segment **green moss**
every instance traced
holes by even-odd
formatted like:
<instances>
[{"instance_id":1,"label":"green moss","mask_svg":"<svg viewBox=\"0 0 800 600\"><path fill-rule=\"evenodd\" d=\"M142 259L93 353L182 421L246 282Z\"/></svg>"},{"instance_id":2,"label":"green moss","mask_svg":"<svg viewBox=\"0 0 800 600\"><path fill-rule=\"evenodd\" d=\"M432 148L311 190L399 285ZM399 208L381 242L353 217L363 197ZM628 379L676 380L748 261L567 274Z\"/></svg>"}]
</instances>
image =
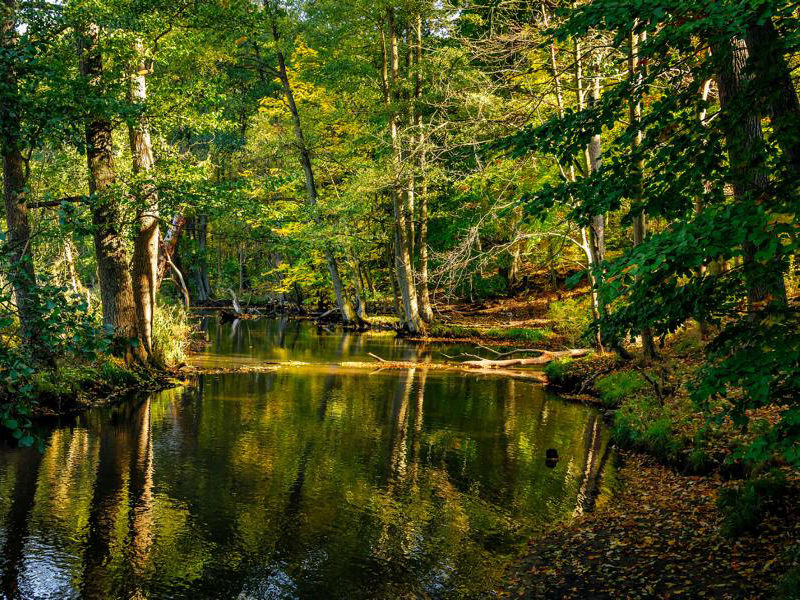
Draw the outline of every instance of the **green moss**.
<instances>
[{"instance_id":1,"label":"green moss","mask_svg":"<svg viewBox=\"0 0 800 600\"><path fill-rule=\"evenodd\" d=\"M595 383L595 387L600 394L601 399L604 405L610 408L618 407L623 401L649 385L639 373L632 371L623 371L598 378Z\"/></svg>"}]
</instances>

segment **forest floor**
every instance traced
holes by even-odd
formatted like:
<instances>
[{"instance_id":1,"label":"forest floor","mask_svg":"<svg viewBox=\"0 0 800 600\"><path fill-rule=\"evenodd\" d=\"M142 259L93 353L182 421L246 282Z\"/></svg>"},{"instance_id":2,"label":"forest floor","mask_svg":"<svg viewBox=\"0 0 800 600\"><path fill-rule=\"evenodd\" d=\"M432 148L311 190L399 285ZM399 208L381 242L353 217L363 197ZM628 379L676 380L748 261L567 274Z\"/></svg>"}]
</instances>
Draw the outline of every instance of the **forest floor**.
<instances>
[{"instance_id":1,"label":"forest floor","mask_svg":"<svg viewBox=\"0 0 800 600\"><path fill-rule=\"evenodd\" d=\"M798 568L797 544L800 539L800 497L796 473L791 485L794 493L787 493L777 499L757 531L733 538L722 535L721 518L716 502L722 482L719 476L685 476L641 454L623 452L620 457L624 464L618 472L619 490L612 500L592 513L586 514L531 541L524 557L511 570L500 596L510 598L792 598L792 587L798 583L786 578L787 571Z\"/></svg>"}]
</instances>

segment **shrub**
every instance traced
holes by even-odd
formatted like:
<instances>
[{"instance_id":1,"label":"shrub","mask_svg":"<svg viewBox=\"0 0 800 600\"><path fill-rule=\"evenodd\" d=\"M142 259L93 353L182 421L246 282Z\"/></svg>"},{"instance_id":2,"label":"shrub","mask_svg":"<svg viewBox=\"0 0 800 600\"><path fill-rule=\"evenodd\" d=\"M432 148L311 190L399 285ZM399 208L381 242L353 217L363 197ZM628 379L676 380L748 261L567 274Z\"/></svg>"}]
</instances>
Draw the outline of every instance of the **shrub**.
<instances>
[{"instance_id":1,"label":"shrub","mask_svg":"<svg viewBox=\"0 0 800 600\"><path fill-rule=\"evenodd\" d=\"M550 303L548 310L548 317L553 323L553 328L556 333L562 336L567 344L571 346L579 346L584 340L585 334L592 320L588 297L568 299Z\"/></svg>"},{"instance_id":2,"label":"shrub","mask_svg":"<svg viewBox=\"0 0 800 600\"><path fill-rule=\"evenodd\" d=\"M718 505L724 514L723 527L723 532L732 537L755 531L763 518L769 501L778 497L785 493L788 488L785 478L779 471L773 471L765 476L750 480L738 485L721 489L719 494Z\"/></svg>"},{"instance_id":3,"label":"shrub","mask_svg":"<svg viewBox=\"0 0 800 600\"><path fill-rule=\"evenodd\" d=\"M776 597L780 600L800 600L800 567L793 567L787 571L785 575L779 581L776 592Z\"/></svg>"},{"instance_id":4,"label":"shrub","mask_svg":"<svg viewBox=\"0 0 800 600\"><path fill-rule=\"evenodd\" d=\"M641 450L649 453L663 462L674 464L680 463L688 442L675 433L673 426L673 417L667 407L662 406L652 398L633 398L622 405L615 415L612 431L612 436L616 444L621 447Z\"/></svg>"},{"instance_id":5,"label":"shrub","mask_svg":"<svg viewBox=\"0 0 800 600\"><path fill-rule=\"evenodd\" d=\"M595 383L595 387L600 394L603 404L610 408L619 406L622 401L648 385L644 379L639 373L632 371L622 371L599 378Z\"/></svg>"},{"instance_id":6,"label":"shrub","mask_svg":"<svg viewBox=\"0 0 800 600\"><path fill-rule=\"evenodd\" d=\"M787 571L780 579L776 587L776 598L779 600L800 600L800 544L795 544L790 546L786 553L787 562L791 565Z\"/></svg>"},{"instance_id":7,"label":"shrub","mask_svg":"<svg viewBox=\"0 0 800 600\"><path fill-rule=\"evenodd\" d=\"M560 359L551 362L546 365L544 371L549 381L552 385L561 386L565 383L569 368L569 364L573 363L571 359Z\"/></svg>"},{"instance_id":8,"label":"shrub","mask_svg":"<svg viewBox=\"0 0 800 600\"><path fill-rule=\"evenodd\" d=\"M157 364L169 367L178 365L185 361L191 328L187 321L187 317L184 309L178 306L159 306L155 313L153 323L153 357Z\"/></svg>"}]
</instances>

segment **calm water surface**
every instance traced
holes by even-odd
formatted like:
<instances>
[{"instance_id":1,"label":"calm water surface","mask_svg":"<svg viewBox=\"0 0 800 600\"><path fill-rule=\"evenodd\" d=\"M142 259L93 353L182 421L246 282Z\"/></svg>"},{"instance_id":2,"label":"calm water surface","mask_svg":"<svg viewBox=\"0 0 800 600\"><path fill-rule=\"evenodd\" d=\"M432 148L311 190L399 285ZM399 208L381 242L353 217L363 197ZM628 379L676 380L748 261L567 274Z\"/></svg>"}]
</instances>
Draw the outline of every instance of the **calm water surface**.
<instances>
[{"instance_id":1,"label":"calm water surface","mask_svg":"<svg viewBox=\"0 0 800 600\"><path fill-rule=\"evenodd\" d=\"M211 342L202 362L295 360L317 364L265 373L201 377L194 385L132 400L120 407L93 410L64 425L40 432L46 438L46 453L0 448L0 574L4 596L30 598L476 598L491 592L509 561L535 528L585 508L587 493L602 467L606 436L596 412L549 396L540 386L514 379L425 370L364 372L331 367L326 363L364 359L369 351L387 358L436 359L443 349L412 345L389 338L317 332L310 324L284 321L242 322L235 328L206 321ZM552 469L544 463L547 448L557 448L561 458Z\"/></svg>"}]
</instances>

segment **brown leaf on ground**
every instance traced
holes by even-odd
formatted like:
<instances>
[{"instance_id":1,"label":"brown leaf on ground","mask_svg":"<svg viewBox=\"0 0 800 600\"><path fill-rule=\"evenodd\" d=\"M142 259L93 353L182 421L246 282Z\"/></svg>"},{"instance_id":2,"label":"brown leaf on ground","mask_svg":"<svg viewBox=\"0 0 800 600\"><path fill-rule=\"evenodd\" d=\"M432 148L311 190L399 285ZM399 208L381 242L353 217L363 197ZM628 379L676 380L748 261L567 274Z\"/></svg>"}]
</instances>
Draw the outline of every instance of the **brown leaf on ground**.
<instances>
[{"instance_id":1,"label":"brown leaf on ground","mask_svg":"<svg viewBox=\"0 0 800 600\"><path fill-rule=\"evenodd\" d=\"M800 538L800 500L797 493L788 495L779 510L767 518L757 534L728 540L720 531L720 514L715 504L720 482L717 478L683 476L640 455L623 454L625 464L618 473L622 488L613 500L596 513L585 515L571 523L532 541L526 554L509 573L501 598L770 598L777 579L786 570L785 549Z\"/></svg>"}]
</instances>

